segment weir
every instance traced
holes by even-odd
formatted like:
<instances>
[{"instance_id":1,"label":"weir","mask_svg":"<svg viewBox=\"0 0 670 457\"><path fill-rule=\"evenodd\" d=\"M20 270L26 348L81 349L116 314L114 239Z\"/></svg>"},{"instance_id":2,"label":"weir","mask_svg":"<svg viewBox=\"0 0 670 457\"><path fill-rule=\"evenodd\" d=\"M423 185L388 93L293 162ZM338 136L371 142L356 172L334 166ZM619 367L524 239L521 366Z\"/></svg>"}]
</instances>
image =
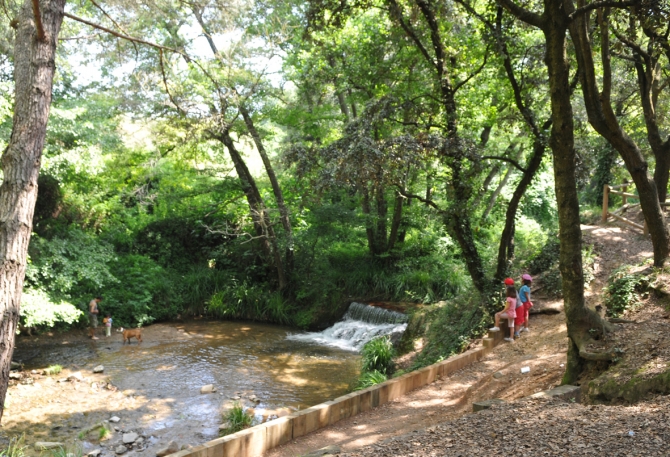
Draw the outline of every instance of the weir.
<instances>
[{"instance_id":1,"label":"weir","mask_svg":"<svg viewBox=\"0 0 670 457\"><path fill-rule=\"evenodd\" d=\"M356 302L352 302L341 320L323 331L297 335L291 335L286 338L294 340L310 342L336 347L347 350L359 351L365 343L377 337L387 335L394 341L402 336L407 326L408 316L404 314L379 307L372 306Z\"/></svg>"}]
</instances>

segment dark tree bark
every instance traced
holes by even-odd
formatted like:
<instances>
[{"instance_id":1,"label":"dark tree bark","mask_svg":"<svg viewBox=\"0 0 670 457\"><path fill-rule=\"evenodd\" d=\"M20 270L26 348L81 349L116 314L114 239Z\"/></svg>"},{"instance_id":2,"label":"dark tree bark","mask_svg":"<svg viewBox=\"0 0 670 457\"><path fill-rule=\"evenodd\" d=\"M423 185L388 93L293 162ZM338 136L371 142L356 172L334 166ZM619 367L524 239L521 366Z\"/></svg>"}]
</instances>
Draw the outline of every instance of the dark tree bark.
<instances>
[{"instance_id":1,"label":"dark tree bark","mask_svg":"<svg viewBox=\"0 0 670 457\"><path fill-rule=\"evenodd\" d=\"M559 229L560 249L559 266L562 278L565 309L569 340L568 365L564 379L567 383L575 381L586 361L609 360L609 354L594 354L586 351L586 344L590 338L592 329L601 334L610 330L609 326L598 314L586 307L584 296L584 282L581 249L582 245L576 177L577 156L574 147L574 133L573 114L570 97L569 65L566 50L566 36L570 21L569 14L574 10L570 0L544 0L544 13L540 15L520 7L511 0L498 0L498 2L518 18L541 29L544 35L546 44L545 62L548 69L551 103L552 123L549 144L553 154L555 185L559 219Z\"/></svg>"},{"instance_id":2,"label":"dark tree bark","mask_svg":"<svg viewBox=\"0 0 670 457\"><path fill-rule=\"evenodd\" d=\"M601 135L619 152L638 190L641 206L652 241L654 252L654 266L662 267L669 253L670 236L664 220L655 183L648 174L648 165L635 141L622 129L611 105L611 92L612 84L609 28L605 25L600 28L601 41L602 79L602 93L598 88L598 84L588 23L589 15L586 13L578 15L570 22L569 27L579 66L583 96L590 124ZM566 1L567 8L574 12L572 1Z\"/></svg>"},{"instance_id":3,"label":"dark tree bark","mask_svg":"<svg viewBox=\"0 0 670 457\"><path fill-rule=\"evenodd\" d=\"M239 109L245 122L247 129L251 135L262 160L272 187L275 198L280 214L280 219L287 238L286 257L286 273L287 277L291 276L294 265L294 244L292 228L289 215L289 211L284 199L282 190L271 162L268 156L261 138L255 126L252 118L246 107L242 105Z\"/></svg>"},{"instance_id":4,"label":"dark tree bark","mask_svg":"<svg viewBox=\"0 0 670 457\"><path fill-rule=\"evenodd\" d=\"M226 147L237 172L243 191L246 196L250 210L250 214L253 222L257 238L259 239L264 252L267 258L271 260L276 270L279 289L282 290L286 287L287 281L283 263L276 242L276 237L261 196L254 179L236 147L232 138L227 130L216 136Z\"/></svg>"},{"instance_id":5,"label":"dark tree bark","mask_svg":"<svg viewBox=\"0 0 670 457\"><path fill-rule=\"evenodd\" d=\"M37 184L52 95L52 86L55 69L55 52L64 12L65 0L45 0L38 4L39 8L34 11L32 2L28 0L23 5L20 11L14 50L15 101L12 133L7 147L2 157L3 181L0 190L0 291L0 420L3 415L15 335L19 317L20 304L26 265L26 255L32 229L32 222L37 192ZM39 40L35 23L41 22L43 30L43 39Z\"/></svg>"}]
</instances>

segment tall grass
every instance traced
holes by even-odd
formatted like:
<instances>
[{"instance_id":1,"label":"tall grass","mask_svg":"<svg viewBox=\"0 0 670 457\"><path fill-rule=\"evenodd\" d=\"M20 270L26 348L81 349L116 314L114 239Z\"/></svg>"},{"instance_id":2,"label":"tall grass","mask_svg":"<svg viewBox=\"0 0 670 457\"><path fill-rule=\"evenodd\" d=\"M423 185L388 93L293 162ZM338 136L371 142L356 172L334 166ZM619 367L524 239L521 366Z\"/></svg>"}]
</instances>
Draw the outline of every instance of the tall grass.
<instances>
[{"instance_id":1,"label":"tall grass","mask_svg":"<svg viewBox=\"0 0 670 457\"><path fill-rule=\"evenodd\" d=\"M231 434L249 427L253 424L253 418L247 408L243 408L239 402L235 402L232 408L227 411L222 417L223 421L228 423L228 427L221 431L221 435L226 435Z\"/></svg>"},{"instance_id":2,"label":"tall grass","mask_svg":"<svg viewBox=\"0 0 670 457\"><path fill-rule=\"evenodd\" d=\"M10 439L7 449L0 450L0 457L25 457L25 450L27 447L25 444L25 437L23 433Z\"/></svg>"},{"instance_id":3,"label":"tall grass","mask_svg":"<svg viewBox=\"0 0 670 457\"><path fill-rule=\"evenodd\" d=\"M378 372L388 376L392 374L395 366L393 359L395 355L395 351L389 337L383 336L374 339L366 343L361 351L362 367L362 372Z\"/></svg>"}]
</instances>

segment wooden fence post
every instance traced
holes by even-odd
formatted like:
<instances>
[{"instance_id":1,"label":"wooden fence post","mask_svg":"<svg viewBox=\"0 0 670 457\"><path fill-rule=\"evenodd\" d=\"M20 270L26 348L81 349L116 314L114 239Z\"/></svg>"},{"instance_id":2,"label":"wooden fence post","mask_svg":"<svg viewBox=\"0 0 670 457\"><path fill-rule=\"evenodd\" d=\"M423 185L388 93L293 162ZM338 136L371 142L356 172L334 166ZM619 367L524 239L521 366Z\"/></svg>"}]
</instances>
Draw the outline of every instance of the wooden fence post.
<instances>
[{"instance_id":1,"label":"wooden fence post","mask_svg":"<svg viewBox=\"0 0 670 457\"><path fill-rule=\"evenodd\" d=\"M602 221L603 223L607 222L607 211L609 203L610 191L610 187L606 183L603 187L603 216Z\"/></svg>"}]
</instances>

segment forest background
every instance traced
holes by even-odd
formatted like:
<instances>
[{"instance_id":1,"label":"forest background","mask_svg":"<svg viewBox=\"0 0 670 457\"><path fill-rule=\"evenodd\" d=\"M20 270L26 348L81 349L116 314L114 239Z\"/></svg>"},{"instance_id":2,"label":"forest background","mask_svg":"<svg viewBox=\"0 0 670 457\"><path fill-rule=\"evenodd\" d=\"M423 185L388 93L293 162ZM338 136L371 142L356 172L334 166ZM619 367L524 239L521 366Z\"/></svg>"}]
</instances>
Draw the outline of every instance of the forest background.
<instances>
[{"instance_id":1,"label":"forest background","mask_svg":"<svg viewBox=\"0 0 670 457\"><path fill-rule=\"evenodd\" d=\"M56 47L53 95L40 175L20 314L23 330L83 325L87 302L96 295L103 295L102 314L111 313L116 324L130 327L183 316L248 319L319 329L341 316L350 301L445 302L420 363L427 364L458 351L488 323L490 311L499 306L499 285L504 276L550 271L544 275L549 288L561 293L558 263L558 205L550 136L572 147L568 137L557 138L546 11L541 18L508 1L90 1L68 3ZM667 112L670 47L667 2L600 2L570 13L572 40L562 37L569 79L561 93L573 107L574 156L571 163L583 221L591 221L599 215L603 187L632 177L640 191L657 203L665 200L669 151ZM15 35L24 25L39 35L34 6L5 3L0 83L0 136L8 145L14 114ZM592 91L600 84L613 117L605 127L598 123ZM667 229L655 232L651 210L644 212L661 262L667 254ZM611 125L615 125L635 145L637 166ZM648 181L656 194L645 193L641 173L647 176L647 160L655 173ZM588 63L586 42L603 57Z\"/></svg>"}]
</instances>

